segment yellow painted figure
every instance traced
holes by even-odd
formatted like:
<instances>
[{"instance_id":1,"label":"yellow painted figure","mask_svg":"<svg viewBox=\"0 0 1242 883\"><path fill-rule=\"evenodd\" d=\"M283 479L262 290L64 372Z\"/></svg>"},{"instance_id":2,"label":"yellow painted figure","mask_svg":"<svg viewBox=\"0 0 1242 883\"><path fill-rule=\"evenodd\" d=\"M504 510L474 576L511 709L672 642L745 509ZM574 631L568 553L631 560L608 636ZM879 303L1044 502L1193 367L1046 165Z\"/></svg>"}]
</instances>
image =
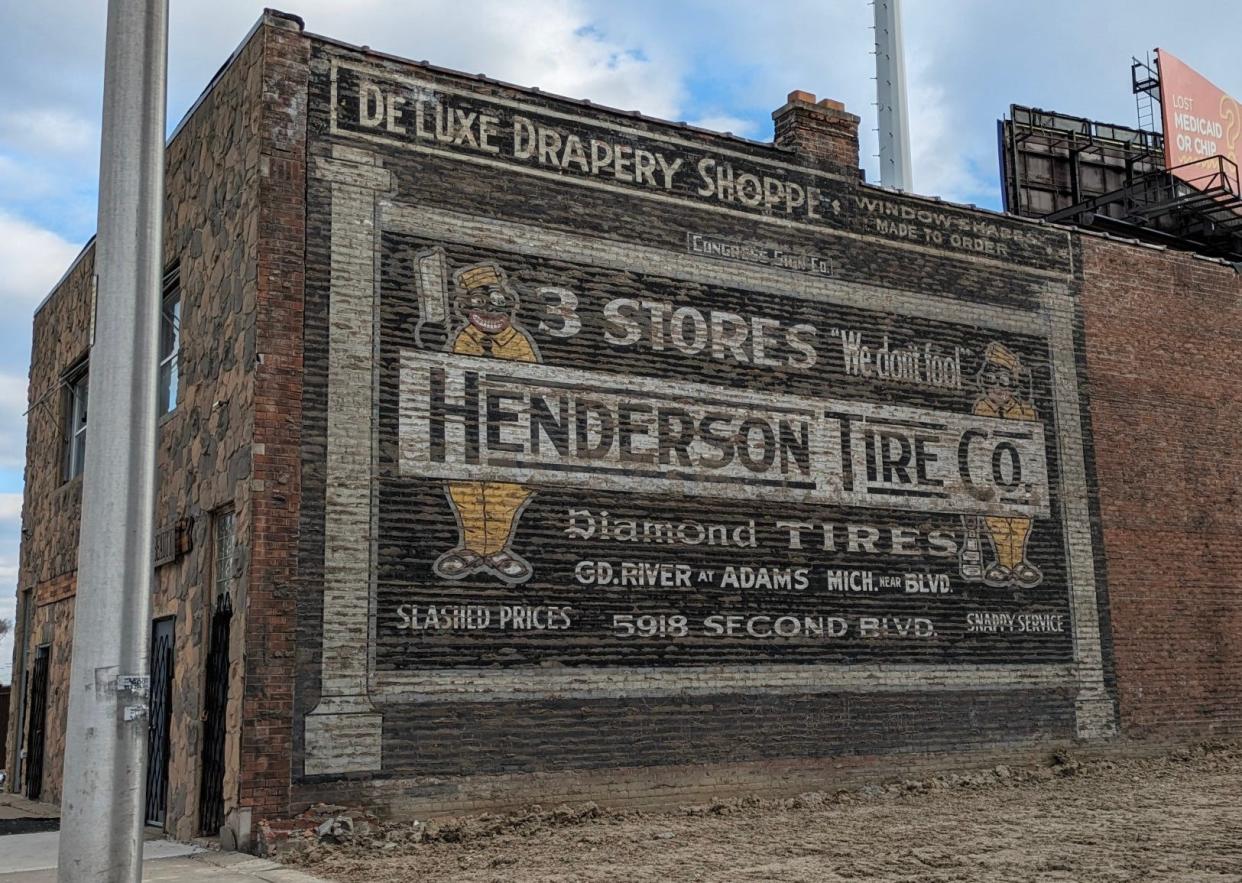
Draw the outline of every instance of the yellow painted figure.
<instances>
[{"instance_id":1,"label":"yellow painted figure","mask_svg":"<svg viewBox=\"0 0 1242 883\"><path fill-rule=\"evenodd\" d=\"M526 581L532 573L529 563L510 548L522 509L532 494L524 485L506 482L454 481L447 484L447 493L459 526L459 546L440 556L432 567L438 576L448 579L460 579L483 570L514 585ZM518 304L517 295L507 282L504 271L491 262L471 266L457 272L454 277L458 292L455 301L455 311L465 322L450 344L451 353L524 362L539 362L537 346L513 320Z\"/></svg>"},{"instance_id":2,"label":"yellow painted figure","mask_svg":"<svg viewBox=\"0 0 1242 883\"><path fill-rule=\"evenodd\" d=\"M1038 418L1033 403L1020 397L1019 383L1025 372L1020 359L1008 348L997 342L991 342L985 350L984 363L979 376L980 387L983 394L974 404L973 413L980 416L1017 420L1034 420ZM1029 588L1041 583L1043 573L1026 559L1027 543L1032 530L1032 520L1028 517L1000 516L986 516L984 520L994 552L994 561L984 570L983 581L988 585L999 587L1008 585Z\"/></svg>"}]
</instances>

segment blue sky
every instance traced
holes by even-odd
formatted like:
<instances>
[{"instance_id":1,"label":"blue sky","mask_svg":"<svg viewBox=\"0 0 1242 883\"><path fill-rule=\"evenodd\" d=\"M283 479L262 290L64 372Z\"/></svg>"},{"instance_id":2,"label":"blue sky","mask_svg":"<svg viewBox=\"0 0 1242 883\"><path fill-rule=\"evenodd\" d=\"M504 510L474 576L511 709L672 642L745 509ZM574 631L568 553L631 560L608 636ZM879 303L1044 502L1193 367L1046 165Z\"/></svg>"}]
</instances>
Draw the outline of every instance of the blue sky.
<instances>
[{"instance_id":1,"label":"blue sky","mask_svg":"<svg viewBox=\"0 0 1242 883\"><path fill-rule=\"evenodd\" d=\"M876 179L871 10L866 0L634 0L624 3L585 0L287 0L283 8L304 17L308 30L407 57L758 139L771 139L771 113L794 88L841 100L862 118L862 152L869 179ZM994 122L1015 102L1132 125L1136 110L1129 88L1129 59L1162 45L1229 91L1242 96L1236 45L1242 30L1242 2L1202 0L1188 16L1166 0L905 0L905 29L916 191L994 208L999 205ZM32 311L94 231L105 4L99 0L58 0L55 14L31 0L0 0L0 323L0 618L13 618L24 451L24 417ZM170 131L266 5L246 0L173 0L170 23L169 116ZM12 643L0 640L0 682L7 682Z\"/></svg>"}]
</instances>

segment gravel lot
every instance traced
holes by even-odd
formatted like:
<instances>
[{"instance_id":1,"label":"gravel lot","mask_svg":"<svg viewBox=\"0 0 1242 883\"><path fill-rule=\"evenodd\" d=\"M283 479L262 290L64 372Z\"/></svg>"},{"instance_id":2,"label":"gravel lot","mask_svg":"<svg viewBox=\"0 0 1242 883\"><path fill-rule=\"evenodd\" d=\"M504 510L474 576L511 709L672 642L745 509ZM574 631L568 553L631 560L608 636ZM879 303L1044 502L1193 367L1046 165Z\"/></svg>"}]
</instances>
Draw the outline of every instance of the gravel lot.
<instances>
[{"instance_id":1,"label":"gravel lot","mask_svg":"<svg viewBox=\"0 0 1242 883\"><path fill-rule=\"evenodd\" d=\"M1082 762L1062 754L1040 767L994 770L876 786L834 794L815 793L784 801L737 800L658 813L610 813L589 805L416 824L365 827L333 844L309 841L288 858L322 878L370 883L413 880L527 883L554 881L790 881L1072 881L1078 883L1101 881L1242 881L1242 744L1202 746L1158 758Z\"/></svg>"}]
</instances>

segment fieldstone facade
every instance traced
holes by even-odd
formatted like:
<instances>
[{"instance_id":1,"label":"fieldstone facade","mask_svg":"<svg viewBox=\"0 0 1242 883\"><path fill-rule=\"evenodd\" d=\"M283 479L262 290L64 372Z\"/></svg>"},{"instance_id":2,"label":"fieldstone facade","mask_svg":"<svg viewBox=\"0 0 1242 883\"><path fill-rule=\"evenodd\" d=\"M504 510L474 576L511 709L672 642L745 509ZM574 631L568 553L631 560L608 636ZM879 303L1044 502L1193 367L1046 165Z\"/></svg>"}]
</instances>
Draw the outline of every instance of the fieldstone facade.
<instances>
[{"instance_id":1,"label":"fieldstone facade","mask_svg":"<svg viewBox=\"0 0 1242 883\"><path fill-rule=\"evenodd\" d=\"M81 477L64 482L63 459L65 455L64 412L68 405L63 379L84 360L89 347L93 272L93 248L88 246L58 284L57 290L35 317L33 351L47 356L32 361L29 380L28 438L18 591L19 607L15 627L14 690L11 699L7 739L10 782L23 760L28 700L27 680L37 646L46 645L49 653L46 756L57 759L64 747L63 722L67 714L77 544L81 499ZM61 764L55 760L44 764L42 798L58 802L61 789Z\"/></svg>"},{"instance_id":2,"label":"fieldstone facade","mask_svg":"<svg viewBox=\"0 0 1242 883\"><path fill-rule=\"evenodd\" d=\"M223 794L225 837L253 846L261 821L292 817L316 801L365 804L384 814L441 813L581 798L638 806L740 790L780 793L830 786L844 778L995 761L1073 742L1125 746L1124 738L1228 732L1238 727L1237 587L1225 552L1185 566L1206 589L1219 641L1204 647L1197 613L1179 606L1157 649L1150 623L1171 614L1149 481L1135 482L1126 469L1187 408L1211 400L1216 428L1237 417L1225 360L1202 362L1210 395L1179 385L1175 361L1145 360L1139 341L1148 287L1171 314L1182 308L1168 279L1195 280L1217 319L1236 329L1237 274L1218 264L866 185L858 172L857 116L798 91L774 114L775 143L759 144L385 56L305 33L295 17L267 12L169 143L166 257L182 286L181 396L160 429L156 617L175 617L176 650L166 829L184 838L201 831L211 617L230 600ZM51 646L44 796L58 797L81 481L62 482L63 378L88 352L92 268L89 248L36 314L16 672L28 673L36 647ZM1187 526L1205 517L1189 489L1161 506ZM1145 430L1119 402L1158 386ZM1190 320L1170 323L1178 353L1195 352ZM20 696L11 715L10 745L24 738ZM223 555L216 529L231 512L231 554ZM1179 692L1168 659L1197 687ZM1189 563L1191 540L1169 547Z\"/></svg>"}]
</instances>

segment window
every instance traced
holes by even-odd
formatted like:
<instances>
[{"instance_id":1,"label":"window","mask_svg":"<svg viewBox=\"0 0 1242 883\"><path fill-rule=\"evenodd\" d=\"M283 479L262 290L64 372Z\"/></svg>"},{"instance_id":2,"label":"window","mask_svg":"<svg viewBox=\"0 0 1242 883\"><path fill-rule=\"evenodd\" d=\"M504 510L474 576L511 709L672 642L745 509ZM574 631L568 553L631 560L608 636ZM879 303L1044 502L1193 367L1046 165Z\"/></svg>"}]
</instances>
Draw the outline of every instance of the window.
<instances>
[{"instance_id":1,"label":"window","mask_svg":"<svg viewBox=\"0 0 1242 883\"><path fill-rule=\"evenodd\" d=\"M67 393L65 415L64 436L66 445L64 459L64 477L66 481L81 475L83 470L86 438L88 393L88 374L87 367L84 363L66 376L65 383Z\"/></svg>"},{"instance_id":2,"label":"window","mask_svg":"<svg viewBox=\"0 0 1242 883\"><path fill-rule=\"evenodd\" d=\"M176 409L178 391L181 302L180 293L179 266L175 266L165 274L161 315L159 377L159 412L162 417Z\"/></svg>"},{"instance_id":3,"label":"window","mask_svg":"<svg viewBox=\"0 0 1242 883\"><path fill-rule=\"evenodd\" d=\"M214 566L213 570L214 596L217 600L228 593L233 575L235 548L235 513L230 509L216 512L213 517L213 544Z\"/></svg>"}]
</instances>

